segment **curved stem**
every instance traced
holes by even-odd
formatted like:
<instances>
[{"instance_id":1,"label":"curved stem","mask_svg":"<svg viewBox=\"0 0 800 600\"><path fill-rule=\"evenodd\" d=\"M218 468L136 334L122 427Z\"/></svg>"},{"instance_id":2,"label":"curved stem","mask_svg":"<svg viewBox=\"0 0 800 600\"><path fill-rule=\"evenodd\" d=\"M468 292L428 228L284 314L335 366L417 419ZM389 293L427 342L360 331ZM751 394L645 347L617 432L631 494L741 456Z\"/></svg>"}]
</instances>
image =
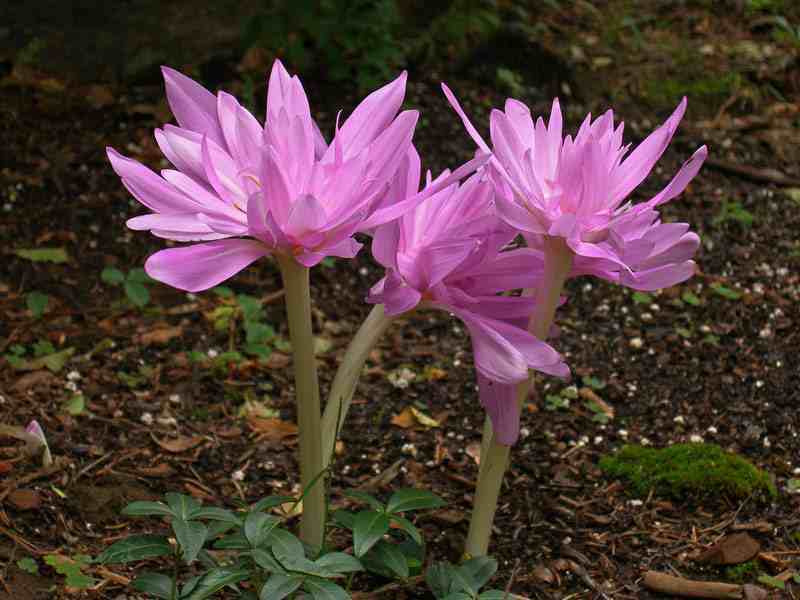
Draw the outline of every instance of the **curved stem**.
<instances>
[{"instance_id":1,"label":"curved stem","mask_svg":"<svg viewBox=\"0 0 800 600\"><path fill-rule=\"evenodd\" d=\"M487 555L492 527L504 474L508 461L510 447L497 443L490 422L487 417L484 429L481 451L481 461L465 551L468 556ZM573 254L562 238L546 238L544 243L545 257L545 270L541 285L535 292L536 304L528 329L539 339L546 340L549 331L553 324L556 310L564 284L572 268ZM532 378L529 374L529 378L517 384L517 402L521 407L527 397Z\"/></svg>"},{"instance_id":2,"label":"curved stem","mask_svg":"<svg viewBox=\"0 0 800 600\"><path fill-rule=\"evenodd\" d=\"M297 417L299 433L299 451L301 483L304 496L299 538L314 549L322 548L326 511L324 482L315 480L323 470L320 430L321 423L319 389L311 317L309 269L296 262L292 257L277 255L286 296L285 301L292 347L295 384L297 400Z\"/></svg>"},{"instance_id":3,"label":"curved stem","mask_svg":"<svg viewBox=\"0 0 800 600\"><path fill-rule=\"evenodd\" d=\"M361 326L349 345L333 381L322 419L322 445L323 465L327 467L332 457L337 435L341 428L348 411L366 360L370 353L392 322L392 317L386 316L383 304L377 304L372 310Z\"/></svg>"}]
</instances>

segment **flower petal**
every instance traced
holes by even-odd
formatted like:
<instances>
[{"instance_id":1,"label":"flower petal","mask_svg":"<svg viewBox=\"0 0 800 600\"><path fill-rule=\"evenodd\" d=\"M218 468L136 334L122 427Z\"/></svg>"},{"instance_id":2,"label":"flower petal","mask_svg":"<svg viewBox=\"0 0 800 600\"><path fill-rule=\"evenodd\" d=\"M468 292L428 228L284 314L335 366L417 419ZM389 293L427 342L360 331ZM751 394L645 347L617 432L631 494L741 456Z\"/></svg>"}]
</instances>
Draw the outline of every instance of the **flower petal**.
<instances>
[{"instance_id":1,"label":"flower petal","mask_svg":"<svg viewBox=\"0 0 800 600\"><path fill-rule=\"evenodd\" d=\"M190 78L169 67L163 66L162 71L165 82L168 101L171 109L181 127L200 134L206 135L219 145L225 146L225 140L220 127L217 112L217 101L214 95Z\"/></svg>"}]
</instances>

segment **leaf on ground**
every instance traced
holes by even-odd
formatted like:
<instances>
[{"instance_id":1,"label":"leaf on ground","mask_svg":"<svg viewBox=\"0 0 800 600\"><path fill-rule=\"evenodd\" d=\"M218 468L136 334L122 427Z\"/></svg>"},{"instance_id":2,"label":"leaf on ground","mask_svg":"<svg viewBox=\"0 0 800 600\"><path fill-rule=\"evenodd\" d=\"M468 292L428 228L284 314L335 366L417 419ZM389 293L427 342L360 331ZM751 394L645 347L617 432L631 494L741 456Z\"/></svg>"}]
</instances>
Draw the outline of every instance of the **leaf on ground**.
<instances>
[{"instance_id":1,"label":"leaf on ground","mask_svg":"<svg viewBox=\"0 0 800 600\"><path fill-rule=\"evenodd\" d=\"M288 437L298 435L298 426L294 423L275 418L268 418L250 417L247 421L250 428L264 438L271 441L280 441Z\"/></svg>"},{"instance_id":2,"label":"leaf on ground","mask_svg":"<svg viewBox=\"0 0 800 600\"><path fill-rule=\"evenodd\" d=\"M68 261L69 257L66 251L63 247L54 247L52 248L18 249L14 253L20 257L35 262L41 262L64 263Z\"/></svg>"},{"instance_id":3,"label":"leaf on ground","mask_svg":"<svg viewBox=\"0 0 800 600\"><path fill-rule=\"evenodd\" d=\"M40 508L42 502L40 494L34 490L28 489L18 489L9 493L7 498L10 504L18 510L24 511L29 510L34 510Z\"/></svg>"},{"instance_id":4,"label":"leaf on ground","mask_svg":"<svg viewBox=\"0 0 800 600\"><path fill-rule=\"evenodd\" d=\"M161 440L157 439L154 435L151 435L154 441L162 448L172 453L180 453L196 447L201 444L204 440L203 436L180 436L177 438L168 438Z\"/></svg>"},{"instance_id":5,"label":"leaf on ground","mask_svg":"<svg viewBox=\"0 0 800 600\"><path fill-rule=\"evenodd\" d=\"M738 533L726 537L702 553L696 558L697 562L719 565L731 565L743 563L755 557L760 551L760 543L756 540L746 533Z\"/></svg>"},{"instance_id":6,"label":"leaf on ground","mask_svg":"<svg viewBox=\"0 0 800 600\"><path fill-rule=\"evenodd\" d=\"M162 345L166 344L173 339L183 335L183 329L180 325L173 327L159 327L134 337L134 342L145 346L156 345Z\"/></svg>"}]
</instances>

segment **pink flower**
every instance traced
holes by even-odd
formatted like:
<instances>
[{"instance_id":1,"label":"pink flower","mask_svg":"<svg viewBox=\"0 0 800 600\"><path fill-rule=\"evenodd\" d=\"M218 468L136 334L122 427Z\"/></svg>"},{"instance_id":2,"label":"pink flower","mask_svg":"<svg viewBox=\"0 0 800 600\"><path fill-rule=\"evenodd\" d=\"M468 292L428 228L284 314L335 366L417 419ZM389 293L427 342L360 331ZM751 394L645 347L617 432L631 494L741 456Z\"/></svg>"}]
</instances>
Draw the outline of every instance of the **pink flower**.
<instances>
[{"instance_id":1,"label":"pink flower","mask_svg":"<svg viewBox=\"0 0 800 600\"><path fill-rule=\"evenodd\" d=\"M311 116L308 102L299 78L290 76L279 61L275 61L269 81L265 127L230 95L221 91L215 96L192 80L172 69L163 68L168 100L180 127L168 125L154 133L160 148L175 168L163 170L160 175L109 148L108 157L127 189L153 213L129 219L128 227L172 240L202 243L160 251L148 258L145 267L150 277L187 291L201 291L222 282L264 255L277 252L289 255L305 266L313 266L327 256L353 257L361 247L352 236L395 218L425 198L420 194L400 204L386 204L390 181L410 146L418 115L416 111L398 112L405 93L406 74L367 96L338 130L329 147ZM479 160L467 169L480 165Z\"/></svg>"},{"instance_id":2,"label":"pink flower","mask_svg":"<svg viewBox=\"0 0 800 600\"><path fill-rule=\"evenodd\" d=\"M437 193L396 221L378 227L371 247L375 259L387 269L386 276L373 287L368 298L371 303L384 303L387 315L394 315L411 310L420 305L444 310L459 317L470 332L481 391L481 400L492 419L500 442L513 445L519 430L519 409L515 398L508 399L507 389L526 379L530 368L565 378L570 372L557 352L527 331L528 320L533 308L533 300L527 297L499 296L500 292L534 286L543 267L536 252L528 249L501 251L516 235L515 230L497 218L493 209L494 193L492 184L476 174L459 186L453 185ZM401 197L412 197L416 194L420 176L420 159L412 147L398 173L393 193ZM428 173L428 188L432 185Z\"/></svg>"},{"instance_id":3,"label":"pink flower","mask_svg":"<svg viewBox=\"0 0 800 600\"><path fill-rule=\"evenodd\" d=\"M490 128L494 157L490 166L497 188L497 210L501 218L524 234L531 248L541 247L543 236L562 237L575 256L571 275L589 273L636 289L651 290L666 287L686 280L695 272L692 258L699 245L699 238L683 223L663 224L656 209L681 193L698 172L708 154L706 146L699 148L663 190L648 201L634 205L625 201L650 172L669 144L685 111L687 101L683 99L670 118L630 152L630 145L623 145L623 123L615 126L611 110L594 121L587 115L575 137L562 137L562 118L558 101L554 100L548 124L540 117L535 124L527 107L517 100L508 99L504 111L492 110ZM489 148L469 121L450 90L443 85L445 93L479 147L488 152Z\"/></svg>"}]
</instances>

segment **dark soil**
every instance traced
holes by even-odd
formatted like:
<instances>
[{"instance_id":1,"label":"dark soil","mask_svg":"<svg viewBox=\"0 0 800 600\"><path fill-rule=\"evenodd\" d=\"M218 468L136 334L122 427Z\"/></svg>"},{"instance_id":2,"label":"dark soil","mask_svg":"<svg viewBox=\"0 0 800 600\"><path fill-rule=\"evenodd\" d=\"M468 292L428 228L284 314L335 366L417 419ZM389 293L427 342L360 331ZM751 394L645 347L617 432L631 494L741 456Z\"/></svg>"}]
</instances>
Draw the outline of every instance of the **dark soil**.
<instances>
[{"instance_id":1,"label":"dark soil","mask_svg":"<svg viewBox=\"0 0 800 600\"><path fill-rule=\"evenodd\" d=\"M544 11L537 55L559 58L549 76L537 65L533 85L514 92L540 113L548 108L550 94L560 90L571 126L612 102L636 142L668 113L675 88L690 94L689 112L674 141L640 194L658 191L696 147L707 142L713 159L681 197L664 208L665 219L690 222L703 240L697 277L680 286L647 297L591 279L570 281L567 303L558 314L561 335L553 344L569 358L578 388L589 375L606 385L595 392L614 412L599 420L582 397L557 410L547 398L567 386L556 380L539 380L523 413L523 437L514 449L490 551L502 564L494 585L533 598L656 598L641 586L641 574L649 569L700 579L725 580L725 572L692 559L729 533L746 531L761 544L758 570L775 576L797 568L800 555L800 494L791 494L800 476L800 271L800 103L797 40L782 38L736 2L716 14L703 3L652 3L651 14L641 15L620 0L590 10L583 4ZM0 443L0 600L74 597L42 558L49 554L95 554L128 532L158 525L121 519L118 510L128 502L178 490L218 506L296 491L295 438L255 429L239 412L245 400L258 400L286 423L294 419L289 357L276 350L266 362L248 360L217 372L190 362L189 352L222 352L241 342L241 332L217 332L206 315L222 302L212 292L191 296L153 284L151 305L141 311L127 303L121 290L100 281L103 267L136 268L164 242L126 230L124 220L140 212L104 159L107 144L158 168L160 156L151 131L169 117L160 86L143 77L86 79L19 56L31 37L3 49L0 88L0 315L0 356L43 340L75 352L61 371L21 371L0 359L0 423L23 426L38 418L59 468L45 471L9 437ZM379 495L403 486L424 486L448 500L448 508L418 518L433 558L459 559L477 472L475 457L484 415L477 401L469 340L464 327L441 313L417 313L397 324L375 350L356 396L333 473L333 507L345 505L340 489L368 485ZM663 446L700 437L739 454L770 473L779 492L776 499L633 497L596 467L599 457L631 442ZM349 339L369 310L362 298L382 273L365 250L356 260L317 267L312 276L316 328L332 345L319 362L324 393ZM407 103L424 111L416 141L425 162L435 172L469 158L474 147L437 89L446 68L412 71ZM277 267L263 260L228 283L237 292L268 298L266 319L285 337L286 331ZM461 72L446 75L477 123L487 123L488 108L501 105L507 92ZM312 105L328 133L339 108L351 109L356 99L323 82L306 81ZM84 597L122 599L131 570L114 566L87 570L101 583ZM391 420L413 402L440 422L436 428L398 427ZM63 246L70 257L66 263L31 262L15 254L16 249ZM235 64L221 49L214 64L229 89L242 91ZM26 308L26 295L34 290L50 296L47 312L37 320ZM213 58L189 54L171 65L197 72ZM385 598L426 598L421 586L387 590ZM404 390L393 385L388 375L404 367L417 375ZM686 47L704 71L689 82L682 62ZM71 48L69 36L41 28L50 48ZM74 416L64 406L76 393L82 391L86 409ZM37 559L40 575L30 575L16 565L24 556ZM729 88L708 82L735 72L739 82ZM144 377L130 386L119 373ZM800 592L800 586L788 583L781 595ZM796 9L782 12L797 27ZM194 438L185 450L169 444ZM525 82L525 64L512 64Z\"/></svg>"}]
</instances>

